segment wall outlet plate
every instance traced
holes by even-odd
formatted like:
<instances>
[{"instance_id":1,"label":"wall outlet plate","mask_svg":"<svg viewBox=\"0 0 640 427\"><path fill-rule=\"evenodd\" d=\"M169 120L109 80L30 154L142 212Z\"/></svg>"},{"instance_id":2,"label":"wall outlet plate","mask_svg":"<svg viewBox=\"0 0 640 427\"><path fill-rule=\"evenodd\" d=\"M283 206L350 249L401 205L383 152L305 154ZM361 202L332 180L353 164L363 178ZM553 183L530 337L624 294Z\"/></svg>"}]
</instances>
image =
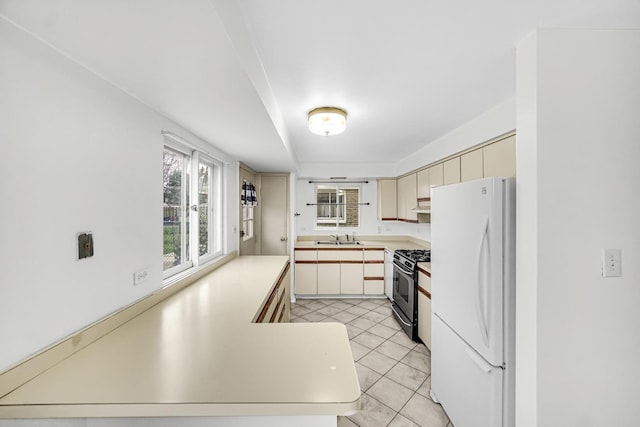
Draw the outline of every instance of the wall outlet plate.
<instances>
[{"instance_id":1,"label":"wall outlet plate","mask_svg":"<svg viewBox=\"0 0 640 427\"><path fill-rule=\"evenodd\" d=\"M78 260L94 256L94 247L92 234L89 230L88 232L83 232L77 233L78 249Z\"/></svg>"},{"instance_id":2,"label":"wall outlet plate","mask_svg":"<svg viewBox=\"0 0 640 427\"><path fill-rule=\"evenodd\" d=\"M602 249L602 276L606 278L607 277L621 277L621 249Z\"/></svg>"},{"instance_id":3,"label":"wall outlet plate","mask_svg":"<svg viewBox=\"0 0 640 427\"><path fill-rule=\"evenodd\" d=\"M144 268L134 272L134 286L138 285L142 283L148 279L149 275L149 273L148 268Z\"/></svg>"}]
</instances>

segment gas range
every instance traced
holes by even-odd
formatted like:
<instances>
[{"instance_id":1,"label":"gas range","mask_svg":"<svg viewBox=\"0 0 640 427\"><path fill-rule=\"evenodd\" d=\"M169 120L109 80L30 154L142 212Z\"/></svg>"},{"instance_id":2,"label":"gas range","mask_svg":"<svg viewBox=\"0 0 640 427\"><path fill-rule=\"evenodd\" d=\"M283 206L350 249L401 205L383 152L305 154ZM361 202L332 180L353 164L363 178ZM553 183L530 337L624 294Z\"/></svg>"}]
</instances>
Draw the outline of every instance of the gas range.
<instances>
[{"instance_id":1,"label":"gas range","mask_svg":"<svg viewBox=\"0 0 640 427\"><path fill-rule=\"evenodd\" d=\"M415 249L409 250L401 249L395 251L393 256L394 260L394 263L400 265L409 270L412 271L416 270L418 262L430 262L431 256L431 250L425 250Z\"/></svg>"},{"instance_id":2,"label":"gas range","mask_svg":"<svg viewBox=\"0 0 640 427\"><path fill-rule=\"evenodd\" d=\"M418 341L418 271L417 264L420 262L430 262L431 250L396 250L393 255L393 297L392 310L396 319L401 327L413 341Z\"/></svg>"}]
</instances>

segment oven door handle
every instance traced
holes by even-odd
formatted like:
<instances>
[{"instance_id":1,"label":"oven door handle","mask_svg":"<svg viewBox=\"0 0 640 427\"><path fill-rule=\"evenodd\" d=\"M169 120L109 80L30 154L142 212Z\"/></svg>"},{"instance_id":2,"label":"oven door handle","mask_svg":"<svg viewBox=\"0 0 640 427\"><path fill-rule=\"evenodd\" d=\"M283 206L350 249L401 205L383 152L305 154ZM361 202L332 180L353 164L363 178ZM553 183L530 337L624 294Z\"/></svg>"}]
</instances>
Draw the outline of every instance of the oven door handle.
<instances>
[{"instance_id":1,"label":"oven door handle","mask_svg":"<svg viewBox=\"0 0 640 427\"><path fill-rule=\"evenodd\" d=\"M402 317L395 309L393 305L391 307L392 311L396 314L396 318L402 323L406 326L408 327L412 327L412 325L408 323L405 322Z\"/></svg>"},{"instance_id":2,"label":"oven door handle","mask_svg":"<svg viewBox=\"0 0 640 427\"><path fill-rule=\"evenodd\" d=\"M406 274L411 275L414 273L412 271L407 270L400 265L394 262L394 266L398 268L398 269Z\"/></svg>"}]
</instances>

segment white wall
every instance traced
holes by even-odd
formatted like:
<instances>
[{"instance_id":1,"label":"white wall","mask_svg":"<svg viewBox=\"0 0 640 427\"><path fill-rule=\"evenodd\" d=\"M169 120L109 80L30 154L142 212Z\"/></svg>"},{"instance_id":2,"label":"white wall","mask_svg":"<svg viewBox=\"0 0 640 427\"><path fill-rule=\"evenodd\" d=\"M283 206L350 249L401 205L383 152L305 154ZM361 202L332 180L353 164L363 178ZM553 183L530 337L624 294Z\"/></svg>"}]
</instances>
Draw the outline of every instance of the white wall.
<instances>
[{"instance_id":1,"label":"white wall","mask_svg":"<svg viewBox=\"0 0 640 427\"><path fill-rule=\"evenodd\" d=\"M348 179L358 179L368 177L393 177L397 176L396 169L396 163L388 163L301 163L297 172L298 177L310 178L327 179L331 177L344 177Z\"/></svg>"},{"instance_id":2,"label":"white wall","mask_svg":"<svg viewBox=\"0 0 640 427\"><path fill-rule=\"evenodd\" d=\"M367 184L361 184L361 202L371 204L361 206L361 225L359 229L342 229L337 232L341 234L350 234L353 230L357 235L406 235L428 241L430 237L430 224L412 224L393 221L377 221L377 179L369 179ZM295 213L301 214L294 217L296 236L315 235L325 235L336 234L336 230L330 230L316 229L314 225L315 213L316 206L307 206L306 203L315 203L315 184L310 184L308 179L297 179L296 183L295 196Z\"/></svg>"},{"instance_id":3,"label":"white wall","mask_svg":"<svg viewBox=\"0 0 640 427\"><path fill-rule=\"evenodd\" d=\"M511 132L515 129L515 99L513 98L504 101L459 127L439 138L430 142L417 152L397 163L395 176L401 175L459 152L497 137L506 133Z\"/></svg>"},{"instance_id":4,"label":"white wall","mask_svg":"<svg viewBox=\"0 0 640 427\"><path fill-rule=\"evenodd\" d=\"M0 18L0 140L3 161L0 170L0 364L2 370L92 322L150 293L162 286L162 173L163 129L174 132L215 154L215 149L155 112ZM94 233L95 253L93 258L77 262L76 233L88 230ZM229 251L237 247L231 230L237 225L237 177L226 180L234 188L229 206L227 230L231 238L227 245ZM133 271L148 267L149 279L138 287L133 287Z\"/></svg>"},{"instance_id":5,"label":"white wall","mask_svg":"<svg viewBox=\"0 0 640 427\"><path fill-rule=\"evenodd\" d=\"M638 280L640 276L640 199L638 195L640 152L640 31L541 30L521 44L518 49L518 185L518 293L535 294L530 300L518 299L518 312L527 314L518 325L518 339L525 339L528 346L518 346L518 426L630 426L639 424L640 407L636 402L640 392L638 356L640 352L639 315L640 288ZM604 247L622 249L622 278L601 278L601 251ZM534 388L535 398L528 399L530 387ZM527 227L537 227L537 233L527 232ZM536 372L535 380L527 371Z\"/></svg>"}]
</instances>

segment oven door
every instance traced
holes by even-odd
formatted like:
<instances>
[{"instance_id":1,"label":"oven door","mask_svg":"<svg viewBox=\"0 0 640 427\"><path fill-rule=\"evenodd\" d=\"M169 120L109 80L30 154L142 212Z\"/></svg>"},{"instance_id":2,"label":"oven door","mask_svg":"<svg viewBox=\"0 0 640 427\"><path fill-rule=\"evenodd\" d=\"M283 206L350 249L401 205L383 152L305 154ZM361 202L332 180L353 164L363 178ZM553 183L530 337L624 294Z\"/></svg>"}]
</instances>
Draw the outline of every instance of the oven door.
<instances>
[{"instance_id":1,"label":"oven door","mask_svg":"<svg viewBox=\"0 0 640 427\"><path fill-rule=\"evenodd\" d=\"M415 303L414 299L415 289L414 276L413 272L407 270L401 266L394 263L393 284L393 291L394 303L399 310L404 314L404 319L398 319L407 321L412 325L414 322Z\"/></svg>"}]
</instances>

